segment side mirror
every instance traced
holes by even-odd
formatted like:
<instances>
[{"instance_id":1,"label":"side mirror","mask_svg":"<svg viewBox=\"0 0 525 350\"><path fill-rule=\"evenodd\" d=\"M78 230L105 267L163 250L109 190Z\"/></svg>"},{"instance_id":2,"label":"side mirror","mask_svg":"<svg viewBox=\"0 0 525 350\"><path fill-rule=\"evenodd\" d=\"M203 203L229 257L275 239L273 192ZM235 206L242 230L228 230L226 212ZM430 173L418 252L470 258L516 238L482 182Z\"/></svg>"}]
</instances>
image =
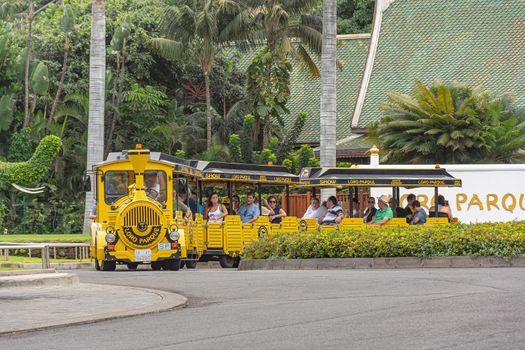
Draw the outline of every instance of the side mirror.
<instances>
[{"instance_id":1,"label":"side mirror","mask_svg":"<svg viewBox=\"0 0 525 350\"><path fill-rule=\"evenodd\" d=\"M83 175L83 191L86 192L91 192L91 179L89 175L85 175L84 177Z\"/></svg>"}]
</instances>

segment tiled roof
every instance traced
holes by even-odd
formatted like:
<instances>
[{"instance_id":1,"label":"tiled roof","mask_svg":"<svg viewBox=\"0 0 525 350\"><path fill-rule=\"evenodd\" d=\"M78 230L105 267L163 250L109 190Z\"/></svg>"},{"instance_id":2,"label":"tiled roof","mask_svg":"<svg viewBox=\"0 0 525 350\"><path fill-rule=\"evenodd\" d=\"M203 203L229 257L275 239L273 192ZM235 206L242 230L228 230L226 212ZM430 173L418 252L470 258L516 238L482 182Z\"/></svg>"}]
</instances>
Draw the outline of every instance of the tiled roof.
<instances>
[{"instance_id":1,"label":"tiled roof","mask_svg":"<svg viewBox=\"0 0 525 350\"><path fill-rule=\"evenodd\" d=\"M365 135L352 135L356 137L350 137L346 139L339 140L336 145L336 149L339 150L356 149L360 149L368 151L372 146L372 145L367 139Z\"/></svg>"},{"instance_id":2,"label":"tiled roof","mask_svg":"<svg viewBox=\"0 0 525 350\"><path fill-rule=\"evenodd\" d=\"M380 103L386 100L386 92L391 91L409 93L416 79L428 84L437 79L447 82L456 81L472 85L478 85L488 89L497 94L510 93L517 97L518 103L525 105L525 0L395 0L384 12L380 31L377 51L363 107L356 126L362 128L381 118Z\"/></svg>"},{"instance_id":3,"label":"tiled roof","mask_svg":"<svg viewBox=\"0 0 525 350\"><path fill-rule=\"evenodd\" d=\"M338 36L340 43L337 47L337 58L344 66L343 70L337 72L337 140L351 136L350 126L356 99L361 81L368 50L369 35L356 34L358 35L342 35ZM299 112L306 112L308 117L297 143L319 143L320 137L320 79L312 79L308 72L300 68L292 58L293 69L290 86L291 95L287 106L291 114L284 116L285 126L291 126ZM248 66L253 53L242 56L240 66ZM314 60L320 68L320 59L313 55Z\"/></svg>"}]
</instances>

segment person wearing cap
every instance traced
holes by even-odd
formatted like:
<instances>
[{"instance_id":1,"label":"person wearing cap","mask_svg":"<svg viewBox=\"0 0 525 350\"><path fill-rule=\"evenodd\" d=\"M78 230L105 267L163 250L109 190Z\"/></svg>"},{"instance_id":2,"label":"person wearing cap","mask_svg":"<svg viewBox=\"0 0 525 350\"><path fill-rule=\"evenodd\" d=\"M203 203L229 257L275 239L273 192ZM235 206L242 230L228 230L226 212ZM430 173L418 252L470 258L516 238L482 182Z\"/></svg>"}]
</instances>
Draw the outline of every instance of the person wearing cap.
<instances>
[{"instance_id":1,"label":"person wearing cap","mask_svg":"<svg viewBox=\"0 0 525 350\"><path fill-rule=\"evenodd\" d=\"M392 209L388 206L389 200L389 196L385 195L383 195L378 198L378 204L379 208L376 212L375 216L375 220L372 225L378 225L380 226L386 224L389 220L393 218L394 216Z\"/></svg>"}]
</instances>

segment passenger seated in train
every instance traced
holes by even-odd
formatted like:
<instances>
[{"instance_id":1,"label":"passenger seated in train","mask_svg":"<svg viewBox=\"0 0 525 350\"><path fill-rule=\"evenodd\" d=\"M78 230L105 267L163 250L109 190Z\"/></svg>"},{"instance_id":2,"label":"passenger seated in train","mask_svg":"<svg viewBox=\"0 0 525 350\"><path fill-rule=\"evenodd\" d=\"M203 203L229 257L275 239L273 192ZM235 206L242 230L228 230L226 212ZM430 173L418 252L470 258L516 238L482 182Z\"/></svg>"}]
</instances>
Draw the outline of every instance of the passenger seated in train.
<instances>
[{"instance_id":1,"label":"passenger seated in train","mask_svg":"<svg viewBox=\"0 0 525 350\"><path fill-rule=\"evenodd\" d=\"M340 223L344 216L343 209L338 204L337 200L335 196L330 196L327 201L326 203L327 209L327 213L323 219L321 223L323 225L335 225Z\"/></svg>"},{"instance_id":2,"label":"passenger seated in train","mask_svg":"<svg viewBox=\"0 0 525 350\"><path fill-rule=\"evenodd\" d=\"M378 198L378 203L379 209L376 211L375 218L373 225L378 225L380 226L385 224L391 219L394 217L393 211L392 210L389 206L389 201L391 200L390 196L384 195L383 195Z\"/></svg>"},{"instance_id":3,"label":"passenger seated in train","mask_svg":"<svg viewBox=\"0 0 525 350\"><path fill-rule=\"evenodd\" d=\"M205 214L205 218L210 222L223 222L225 216L229 215L228 214L227 208L219 202L219 195L215 192L210 195L208 201L207 210Z\"/></svg>"},{"instance_id":4,"label":"passenger seated in train","mask_svg":"<svg viewBox=\"0 0 525 350\"><path fill-rule=\"evenodd\" d=\"M233 195L231 199L231 205L229 209L231 215L238 215L238 213L240 206L240 200L239 196L235 195Z\"/></svg>"},{"instance_id":5,"label":"passenger seated in train","mask_svg":"<svg viewBox=\"0 0 525 350\"><path fill-rule=\"evenodd\" d=\"M263 216L269 216L271 213L272 212L270 208L266 199L262 198L262 200L260 208L261 212L260 214ZM255 201L255 203L259 208L259 203L257 198Z\"/></svg>"},{"instance_id":6,"label":"passenger seated in train","mask_svg":"<svg viewBox=\"0 0 525 350\"><path fill-rule=\"evenodd\" d=\"M281 223L282 219L282 218L287 216L286 212L279 206L277 202L277 198L274 196L270 196L267 200L269 208L271 211L269 215L269 219L272 224L277 224Z\"/></svg>"},{"instance_id":7,"label":"passenger seated in train","mask_svg":"<svg viewBox=\"0 0 525 350\"><path fill-rule=\"evenodd\" d=\"M247 195L247 201L246 205L241 206L238 212L238 214L240 217L242 222L245 223L251 223L255 221L260 215L260 211L258 207L255 203L255 196L253 192L249 192Z\"/></svg>"},{"instance_id":8,"label":"passenger seated in train","mask_svg":"<svg viewBox=\"0 0 525 350\"><path fill-rule=\"evenodd\" d=\"M405 213L405 217L407 218L407 222L410 223L412 220L412 216L414 215L415 211L414 203L416 200L416 195L412 193L407 196L407 205L404 209Z\"/></svg>"},{"instance_id":9,"label":"passenger seated in train","mask_svg":"<svg viewBox=\"0 0 525 350\"><path fill-rule=\"evenodd\" d=\"M182 194L177 194L175 190L173 192L173 211L174 217L177 211L178 211L182 212L185 220L187 221L192 218L192 212L190 208L184 203Z\"/></svg>"},{"instance_id":10,"label":"passenger seated in train","mask_svg":"<svg viewBox=\"0 0 525 350\"><path fill-rule=\"evenodd\" d=\"M327 209L325 205L320 205L320 200L316 197L311 198L311 203L307 210L303 216L304 219L309 218L313 218L317 220L319 224L320 223L327 213Z\"/></svg>"},{"instance_id":11,"label":"passenger seated in train","mask_svg":"<svg viewBox=\"0 0 525 350\"><path fill-rule=\"evenodd\" d=\"M373 223L375 219L375 215L377 210L375 206L375 199L374 197L370 197L368 198L367 207L364 212L363 219L364 223L367 224Z\"/></svg>"},{"instance_id":12,"label":"passenger seated in train","mask_svg":"<svg viewBox=\"0 0 525 350\"><path fill-rule=\"evenodd\" d=\"M413 216L412 214L410 224L415 225L421 225L426 223L427 219L427 214L425 210L421 206L420 202L416 200L415 199L412 203L412 204L414 211Z\"/></svg>"},{"instance_id":13,"label":"passenger seated in train","mask_svg":"<svg viewBox=\"0 0 525 350\"><path fill-rule=\"evenodd\" d=\"M158 200L160 195L160 185L158 181L158 179L157 172L153 171L148 171L150 172L145 172L145 191L147 196L155 200Z\"/></svg>"},{"instance_id":14,"label":"passenger seated in train","mask_svg":"<svg viewBox=\"0 0 525 350\"><path fill-rule=\"evenodd\" d=\"M449 222L453 219L453 215L450 207L448 201L446 201L444 196L439 194L438 198L438 202L437 209L438 217L447 217ZM435 206L432 206L429 210L429 216L431 217L435 217L435 214L436 210Z\"/></svg>"}]
</instances>

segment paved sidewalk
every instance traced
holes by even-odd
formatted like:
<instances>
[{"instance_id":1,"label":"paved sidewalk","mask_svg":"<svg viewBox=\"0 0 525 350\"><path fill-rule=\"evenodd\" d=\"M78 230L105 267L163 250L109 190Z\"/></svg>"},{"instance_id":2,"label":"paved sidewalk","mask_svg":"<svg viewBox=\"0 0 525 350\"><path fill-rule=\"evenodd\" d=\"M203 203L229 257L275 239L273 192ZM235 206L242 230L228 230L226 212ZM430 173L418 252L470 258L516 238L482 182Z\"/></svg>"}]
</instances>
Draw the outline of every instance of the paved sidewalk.
<instances>
[{"instance_id":1,"label":"paved sidewalk","mask_svg":"<svg viewBox=\"0 0 525 350\"><path fill-rule=\"evenodd\" d=\"M187 302L187 298L174 293L148 289L94 284L79 284L69 287L38 287L6 288L0 289L0 334L32 330L72 324L88 323L100 320L157 312L184 306Z\"/></svg>"}]
</instances>

